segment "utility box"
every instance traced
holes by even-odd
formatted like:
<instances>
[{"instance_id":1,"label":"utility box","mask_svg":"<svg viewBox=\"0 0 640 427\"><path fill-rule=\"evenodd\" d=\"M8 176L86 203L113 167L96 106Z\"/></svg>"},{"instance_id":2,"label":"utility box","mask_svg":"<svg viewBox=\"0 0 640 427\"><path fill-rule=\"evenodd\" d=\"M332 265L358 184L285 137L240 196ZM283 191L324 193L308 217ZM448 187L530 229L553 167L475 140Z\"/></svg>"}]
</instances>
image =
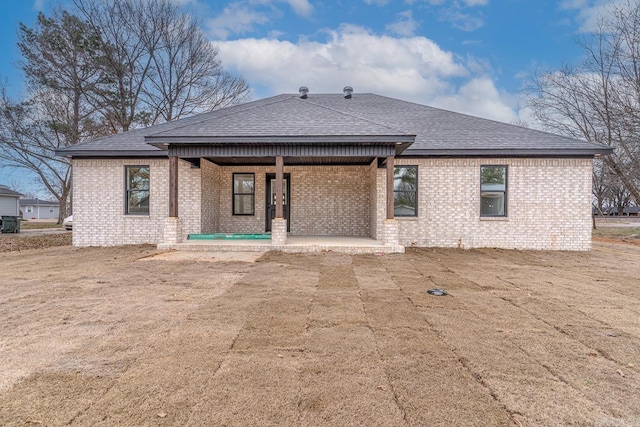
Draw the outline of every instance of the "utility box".
<instances>
[{"instance_id":1,"label":"utility box","mask_svg":"<svg viewBox=\"0 0 640 427\"><path fill-rule=\"evenodd\" d=\"M20 233L20 216L9 216L5 215L1 217L1 229L0 229L2 233Z\"/></svg>"}]
</instances>

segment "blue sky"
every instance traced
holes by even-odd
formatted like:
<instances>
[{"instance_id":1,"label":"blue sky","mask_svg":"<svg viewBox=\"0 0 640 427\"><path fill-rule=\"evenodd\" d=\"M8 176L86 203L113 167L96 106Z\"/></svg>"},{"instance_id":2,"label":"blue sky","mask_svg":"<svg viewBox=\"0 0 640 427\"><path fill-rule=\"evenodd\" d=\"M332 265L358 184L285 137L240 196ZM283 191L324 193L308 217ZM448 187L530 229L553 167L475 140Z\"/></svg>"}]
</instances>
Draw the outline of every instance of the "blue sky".
<instances>
[{"instance_id":1,"label":"blue sky","mask_svg":"<svg viewBox=\"0 0 640 427\"><path fill-rule=\"evenodd\" d=\"M340 92L345 85L351 85L356 92L371 92L506 122L529 119L525 111L521 111L519 90L525 78L537 68L556 69L564 63L578 63L581 53L574 41L593 27L597 16L607 4L618 0L346 0L331 1L325 0L175 0L200 18L210 38L220 49L220 56L227 70L241 74L249 81L255 99L281 93L296 93L300 85L308 86L311 93ZM17 96L22 90L21 76L17 66L19 54L15 45L18 22L33 25L38 11L49 12L54 5L68 3L51 0L16 0L3 4L0 26L3 42L0 46L0 76L7 79L9 92ZM0 170L0 182L11 182L16 175L8 176L6 170Z\"/></svg>"}]
</instances>

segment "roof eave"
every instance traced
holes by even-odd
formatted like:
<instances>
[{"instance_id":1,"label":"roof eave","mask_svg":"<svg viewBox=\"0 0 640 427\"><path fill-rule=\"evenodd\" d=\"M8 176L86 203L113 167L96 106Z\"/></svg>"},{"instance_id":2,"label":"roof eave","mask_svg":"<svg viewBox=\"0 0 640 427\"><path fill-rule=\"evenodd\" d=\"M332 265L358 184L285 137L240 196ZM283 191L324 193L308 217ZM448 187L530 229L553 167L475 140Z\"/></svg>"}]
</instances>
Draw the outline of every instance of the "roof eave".
<instances>
[{"instance_id":1,"label":"roof eave","mask_svg":"<svg viewBox=\"0 0 640 427\"><path fill-rule=\"evenodd\" d=\"M94 158L105 157L167 157L167 151L163 150L88 150L66 149L56 150L56 156L71 157L90 157Z\"/></svg>"},{"instance_id":2,"label":"roof eave","mask_svg":"<svg viewBox=\"0 0 640 427\"><path fill-rule=\"evenodd\" d=\"M315 144L368 144L395 145L399 143L406 143L410 144L415 141L416 135L408 134L399 134L397 135L299 135L292 136L288 135L258 136L174 136L170 137L166 136L146 136L144 141L153 146L166 150L170 144L183 144L196 145L203 144L210 145L249 144L296 144L300 145Z\"/></svg>"},{"instance_id":3,"label":"roof eave","mask_svg":"<svg viewBox=\"0 0 640 427\"><path fill-rule=\"evenodd\" d=\"M595 148L582 148L570 149L566 148L556 149L463 149L451 149L415 150L409 149L404 152L402 156L411 157L472 157L470 156L479 157L593 157L612 154L613 150L607 147Z\"/></svg>"}]
</instances>

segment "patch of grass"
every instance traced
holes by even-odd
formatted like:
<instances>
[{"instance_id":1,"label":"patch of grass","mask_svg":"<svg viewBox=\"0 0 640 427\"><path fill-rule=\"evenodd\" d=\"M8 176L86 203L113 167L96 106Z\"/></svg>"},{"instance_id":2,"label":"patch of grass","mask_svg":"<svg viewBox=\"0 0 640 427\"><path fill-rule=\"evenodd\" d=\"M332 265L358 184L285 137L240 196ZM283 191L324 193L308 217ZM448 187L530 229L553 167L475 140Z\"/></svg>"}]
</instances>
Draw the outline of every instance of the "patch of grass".
<instances>
[{"instance_id":1,"label":"patch of grass","mask_svg":"<svg viewBox=\"0 0 640 427\"><path fill-rule=\"evenodd\" d=\"M40 222L22 221L21 224L21 228L22 230L33 229L37 229L58 228L62 228L62 224L57 224L54 222Z\"/></svg>"},{"instance_id":2,"label":"patch of grass","mask_svg":"<svg viewBox=\"0 0 640 427\"><path fill-rule=\"evenodd\" d=\"M600 226L591 232L594 237L601 237L619 239L640 239L640 227L610 227Z\"/></svg>"}]
</instances>

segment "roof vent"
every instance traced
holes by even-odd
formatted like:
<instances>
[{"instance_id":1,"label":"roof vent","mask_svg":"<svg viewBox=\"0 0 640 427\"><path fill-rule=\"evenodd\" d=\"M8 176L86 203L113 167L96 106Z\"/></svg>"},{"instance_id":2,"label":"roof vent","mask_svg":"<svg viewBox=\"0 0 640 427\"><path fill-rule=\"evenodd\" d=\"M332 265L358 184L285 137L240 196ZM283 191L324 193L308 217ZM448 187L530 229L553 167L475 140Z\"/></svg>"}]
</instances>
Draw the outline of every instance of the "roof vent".
<instances>
[{"instance_id":1,"label":"roof vent","mask_svg":"<svg viewBox=\"0 0 640 427\"><path fill-rule=\"evenodd\" d=\"M303 99L307 99L309 91L309 89L305 86L301 86L299 89L300 98Z\"/></svg>"},{"instance_id":2,"label":"roof vent","mask_svg":"<svg viewBox=\"0 0 640 427\"><path fill-rule=\"evenodd\" d=\"M353 88L350 86L346 86L343 88L344 98L346 99L350 99L352 98Z\"/></svg>"}]
</instances>

